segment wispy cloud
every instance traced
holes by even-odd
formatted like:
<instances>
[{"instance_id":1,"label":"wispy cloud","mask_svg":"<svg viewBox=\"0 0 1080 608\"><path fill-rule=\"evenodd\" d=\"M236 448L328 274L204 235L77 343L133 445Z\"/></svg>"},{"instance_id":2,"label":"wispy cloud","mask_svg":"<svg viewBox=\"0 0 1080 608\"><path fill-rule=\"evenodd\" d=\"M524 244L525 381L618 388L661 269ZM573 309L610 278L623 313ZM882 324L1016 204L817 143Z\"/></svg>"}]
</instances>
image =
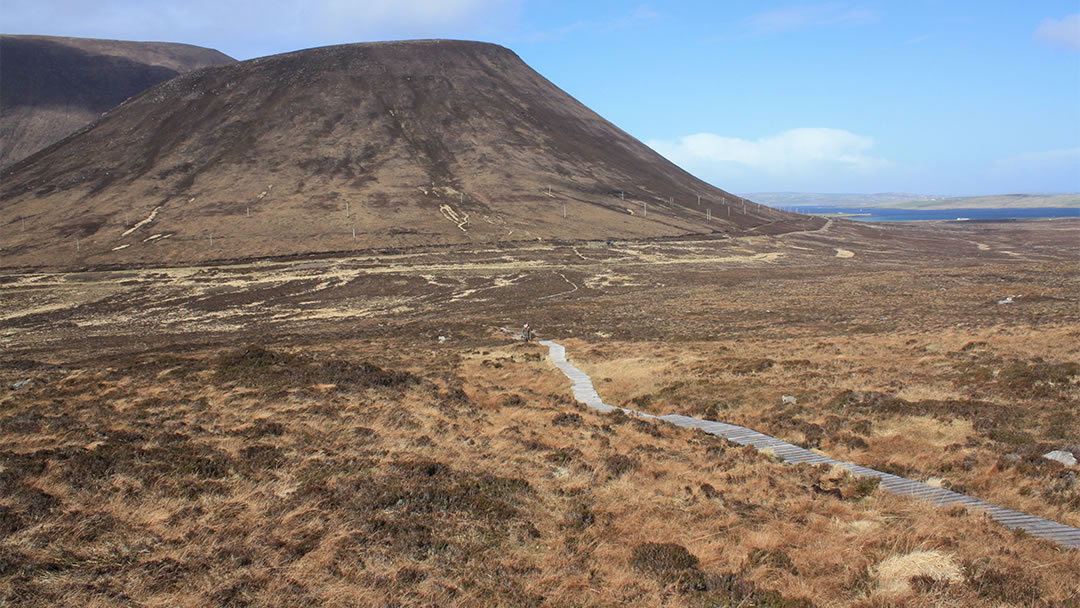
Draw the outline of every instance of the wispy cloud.
<instances>
[{"instance_id":1,"label":"wispy cloud","mask_svg":"<svg viewBox=\"0 0 1080 608\"><path fill-rule=\"evenodd\" d=\"M661 17L660 13L647 6L639 6L632 14L629 18L635 21L651 20Z\"/></svg>"},{"instance_id":2,"label":"wispy cloud","mask_svg":"<svg viewBox=\"0 0 1080 608\"><path fill-rule=\"evenodd\" d=\"M575 32L590 27L588 23L584 21L579 20L551 30L533 32L524 37L525 41L531 43L546 42L559 40L563 40Z\"/></svg>"},{"instance_id":3,"label":"wispy cloud","mask_svg":"<svg viewBox=\"0 0 1080 608\"><path fill-rule=\"evenodd\" d=\"M1009 178L1021 176L1028 182L1027 191L1063 191L1080 192L1080 147L1068 148L1026 153L997 161L994 166L994 173Z\"/></svg>"},{"instance_id":4,"label":"wispy cloud","mask_svg":"<svg viewBox=\"0 0 1080 608\"><path fill-rule=\"evenodd\" d=\"M646 6L638 6L632 13L609 20L598 24L598 29L609 31L629 29L660 18L661 14Z\"/></svg>"},{"instance_id":5,"label":"wispy cloud","mask_svg":"<svg viewBox=\"0 0 1080 608\"><path fill-rule=\"evenodd\" d=\"M782 132L776 135L753 140L703 133L680 137L674 140L652 140L647 144L670 160L691 171L722 182L750 177L783 181L805 179L817 179L823 175L836 179L855 176L862 177L893 166L891 161L870 155L874 139L841 129L823 128L798 128Z\"/></svg>"},{"instance_id":6,"label":"wispy cloud","mask_svg":"<svg viewBox=\"0 0 1080 608\"><path fill-rule=\"evenodd\" d=\"M660 18L661 14L646 6L639 6L632 12L608 18L588 21L584 20L579 20L564 26L545 31L535 32L525 38L529 42L543 42L563 39L575 32L584 30L584 31L604 33L634 28L644 23Z\"/></svg>"},{"instance_id":7,"label":"wispy cloud","mask_svg":"<svg viewBox=\"0 0 1080 608\"><path fill-rule=\"evenodd\" d=\"M880 20L879 14L869 8L853 7L843 3L825 3L816 5L785 8L755 14L746 19L745 26L753 34L772 34L822 26L855 26L872 24Z\"/></svg>"},{"instance_id":8,"label":"wispy cloud","mask_svg":"<svg viewBox=\"0 0 1080 608\"><path fill-rule=\"evenodd\" d=\"M1080 51L1080 14L1072 14L1059 19L1044 19L1036 30L1034 35L1037 40L1048 46L1074 51Z\"/></svg>"}]
</instances>

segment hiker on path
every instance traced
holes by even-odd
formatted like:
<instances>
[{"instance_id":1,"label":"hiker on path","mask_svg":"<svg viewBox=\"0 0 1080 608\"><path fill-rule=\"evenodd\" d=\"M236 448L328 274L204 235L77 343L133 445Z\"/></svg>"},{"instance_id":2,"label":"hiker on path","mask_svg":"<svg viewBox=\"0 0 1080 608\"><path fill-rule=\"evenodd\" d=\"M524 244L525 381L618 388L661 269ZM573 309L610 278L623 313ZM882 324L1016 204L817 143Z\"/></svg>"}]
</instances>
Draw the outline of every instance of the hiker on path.
<instances>
[{"instance_id":1,"label":"hiker on path","mask_svg":"<svg viewBox=\"0 0 1080 608\"><path fill-rule=\"evenodd\" d=\"M523 340L526 342L530 342L532 338L532 333L531 326L526 322L523 327L521 335Z\"/></svg>"}]
</instances>

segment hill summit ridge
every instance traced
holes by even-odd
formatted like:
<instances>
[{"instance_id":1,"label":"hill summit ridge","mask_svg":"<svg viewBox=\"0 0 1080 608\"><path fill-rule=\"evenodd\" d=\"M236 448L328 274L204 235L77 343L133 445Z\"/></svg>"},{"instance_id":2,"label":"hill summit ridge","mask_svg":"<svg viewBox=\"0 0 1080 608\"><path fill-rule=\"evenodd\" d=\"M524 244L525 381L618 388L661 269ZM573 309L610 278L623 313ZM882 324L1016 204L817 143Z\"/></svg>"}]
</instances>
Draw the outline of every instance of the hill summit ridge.
<instances>
[{"instance_id":1,"label":"hill summit ridge","mask_svg":"<svg viewBox=\"0 0 1080 608\"><path fill-rule=\"evenodd\" d=\"M83 132L4 170L0 192L0 225L24 224L1 244L6 265L41 264L69 265L184 262L302 254L372 248L547 239L649 238L756 229L778 231L805 228L815 221L753 204L691 176L592 111L531 69L513 51L487 42L424 40L352 44L304 50L188 72L154 87L119 106Z\"/></svg>"}]
</instances>

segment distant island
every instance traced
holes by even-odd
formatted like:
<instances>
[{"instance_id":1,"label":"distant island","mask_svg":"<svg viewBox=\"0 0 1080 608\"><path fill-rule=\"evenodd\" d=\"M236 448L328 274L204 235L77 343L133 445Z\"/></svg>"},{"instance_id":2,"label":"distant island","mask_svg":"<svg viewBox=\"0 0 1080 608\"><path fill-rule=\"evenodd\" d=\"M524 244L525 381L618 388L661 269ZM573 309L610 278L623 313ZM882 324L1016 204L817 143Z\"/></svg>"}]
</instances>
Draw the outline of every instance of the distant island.
<instances>
[{"instance_id":1,"label":"distant island","mask_svg":"<svg viewBox=\"0 0 1080 608\"><path fill-rule=\"evenodd\" d=\"M745 198L765 205L782 207L808 205L852 208L857 207L870 207L904 209L997 209L1020 208L1080 208L1080 193L1060 194L1013 194L951 197L922 195L907 193L877 193L871 194L845 193L757 192L741 194Z\"/></svg>"}]
</instances>

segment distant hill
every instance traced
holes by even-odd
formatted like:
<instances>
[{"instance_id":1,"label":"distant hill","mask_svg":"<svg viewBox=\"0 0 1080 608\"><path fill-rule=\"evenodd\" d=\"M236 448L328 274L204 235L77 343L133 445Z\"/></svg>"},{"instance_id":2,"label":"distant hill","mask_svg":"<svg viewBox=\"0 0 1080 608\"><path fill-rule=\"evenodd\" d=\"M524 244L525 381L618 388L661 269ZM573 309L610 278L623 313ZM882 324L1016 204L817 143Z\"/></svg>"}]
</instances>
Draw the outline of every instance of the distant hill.
<instances>
[{"instance_id":1,"label":"distant hill","mask_svg":"<svg viewBox=\"0 0 1080 608\"><path fill-rule=\"evenodd\" d=\"M167 263L345 251L357 249L545 239L641 238L722 232L780 232L818 227L822 221L753 204L693 177L578 102L523 63L513 52L495 45L460 41L412 41L327 47L268 57L187 73L159 85L120 106L85 131L2 171L0 186L0 265Z\"/></svg>"},{"instance_id":2,"label":"distant hill","mask_svg":"<svg viewBox=\"0 0 1080 608\"><path fill-rule=\"evenodd\" d=\"M786 206L813 205L844 207L880 207L910 209L1038 208L1043 207L1080 208L1080 194L1014 194L962 197L950 197L897 193L878 193L872 194L842 193L757 192L742 195L755 202L782 207Z\"/></svg>"},{"instance_id":3,"label":"distant hill","mask_svg":"<svg viewBox=\"0 0 1080 608\"><path fill-rule=\"evenodd\" d=\"M12 164L50 145L83 127L128 98L181 73L204 67L228 64L236 61L215 50L182 44L120 41L42 36L0 35L0 167Z\"/></svg>"},{"instance_id":4,"label":"distant hill","mask_svg":"<svg viewBox=\"0 0 1080 608\"><path fill-rule=\"evenodd\" d=\"M961 197L935 197L904 200L875 205L879 207L888 207L912 209L926 209L1031 208L1080 208L1080 194L1055 194L1051 195L1031 194L1006 194L1000 195Z\"/></svg>"}]
</instances>

